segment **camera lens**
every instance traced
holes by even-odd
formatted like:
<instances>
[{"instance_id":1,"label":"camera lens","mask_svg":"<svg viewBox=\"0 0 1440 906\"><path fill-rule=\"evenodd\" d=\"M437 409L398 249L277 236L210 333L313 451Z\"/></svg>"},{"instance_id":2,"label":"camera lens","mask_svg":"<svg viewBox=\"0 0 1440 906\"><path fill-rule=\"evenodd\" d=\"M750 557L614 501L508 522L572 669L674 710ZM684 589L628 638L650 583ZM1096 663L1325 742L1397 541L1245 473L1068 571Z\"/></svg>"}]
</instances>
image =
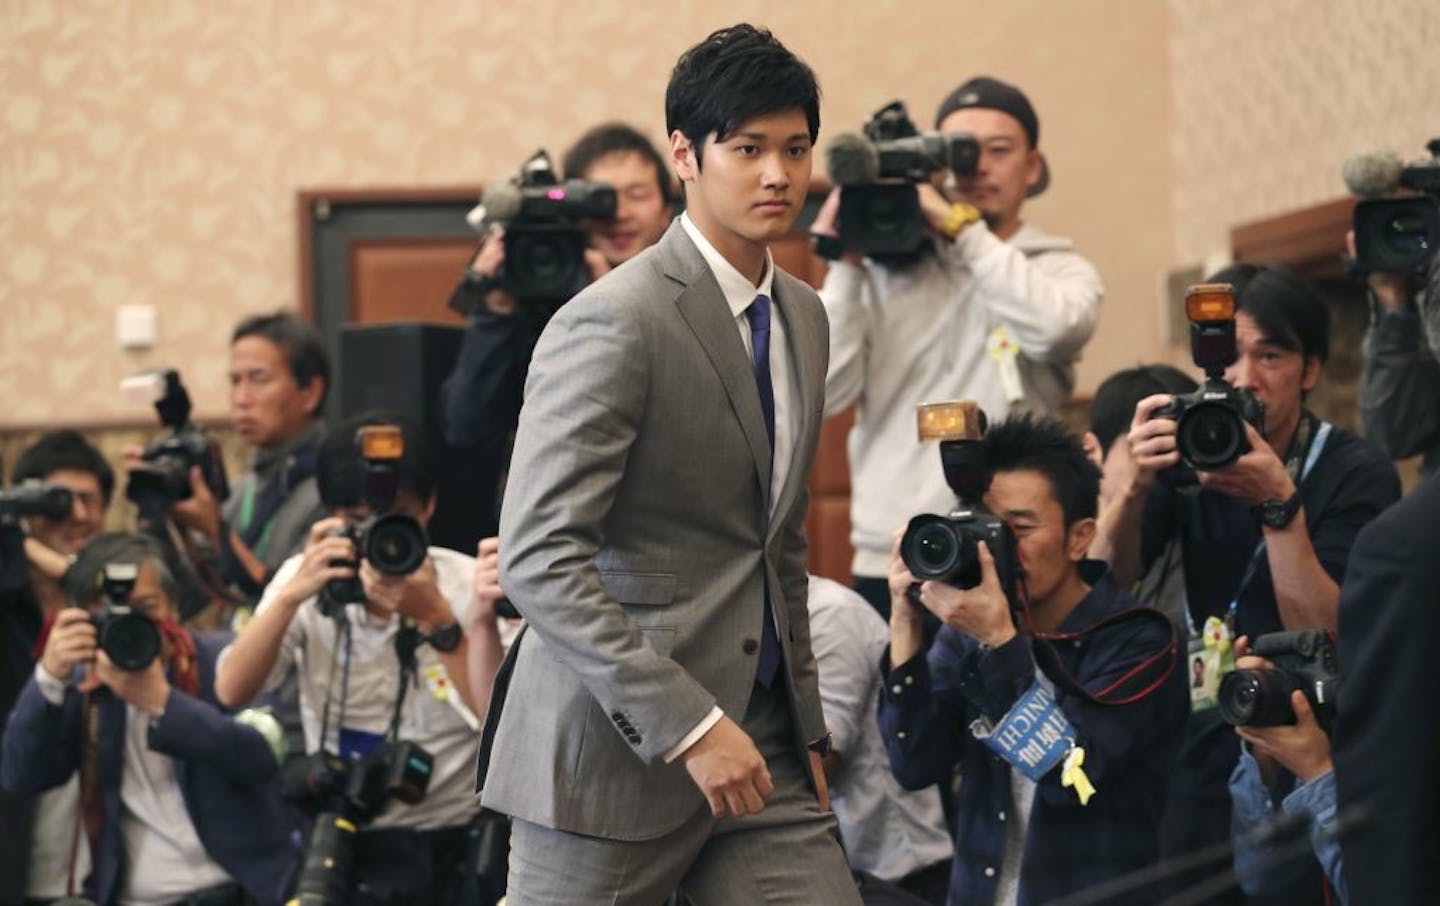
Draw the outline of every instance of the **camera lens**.
<instances>
[{"instance_id":1,"label":"camera lens","mask_svg":"<svg viewBox=\"0 0 1440 906\"><path fill-rule=\"evenodd\" d=\"M1222 718L1233 726L1271 726L1294 724L1296 719L1290 700L1291 693L1299 687L1289 674L1275 669L1235 670L1222 679L1218 694L1218 705Z\"/></svg>"},{"instance_id":2,"label":"camera lens","mask_svg":"<svg viewBox=\"0 0 1440 906\"><path fill-rule=\"evenodd\" d=\"M391 513L376 520L366 534L364 557L379 571L388 575L408 575L418 569L427 555L428 541L424 528L412 517L399 513Z\"/></svg>"},{"instance_id":3,"label":"camera lens","mask_svg":"<svg viewBox=\"0 0 1440 906\"><path fill-rule=\"evenodd\" d=\"M160 653L161 643L159 632L155 625L149 618L138 613L131 612L117 615L105 620L100 639L100 645L114 665L125 671L137 671L148 667Z\"/></svg>"},{"instance_id":4,"label":"camera lens","mask_svg":"<svg viewBox=\"0 0 1440 906\"><path fill-rule=\"evenodd\" d=\"M901 557L910 571L919 581L936 580L948 582L962 588L974 587L980 580L978 549L975 539L961 527L949 519L934 515L921 515L912 520L901 542Z\"/></svg>"},{"instance_id":5,"label":"camera lens","mask_svg":"<svg viewBox=\"0 0 1440 906\"><path fill-rule=\"evenodd\" d=\"M515 295L523 300L565 299L574 294L583 284L586 273L583 257L585 235L577 229L550 229L534 227L513 227L507 235L505 267Z\"/></svg>"},{"instance_id":6,"label":"camera lens","mask_svg":"<svg viewBox=\"0 0 1440 906\"><path fill-rule=\"evenodd\" d=\"M1229 406L1215 403L1202 403L1191 409L1182 416L1177 432L1177 445L1184 458L1197 469L1212 471L1228 465L1240 456L1246 445L1244 428L1239 413Z\"/></svg>"}]
</instances>

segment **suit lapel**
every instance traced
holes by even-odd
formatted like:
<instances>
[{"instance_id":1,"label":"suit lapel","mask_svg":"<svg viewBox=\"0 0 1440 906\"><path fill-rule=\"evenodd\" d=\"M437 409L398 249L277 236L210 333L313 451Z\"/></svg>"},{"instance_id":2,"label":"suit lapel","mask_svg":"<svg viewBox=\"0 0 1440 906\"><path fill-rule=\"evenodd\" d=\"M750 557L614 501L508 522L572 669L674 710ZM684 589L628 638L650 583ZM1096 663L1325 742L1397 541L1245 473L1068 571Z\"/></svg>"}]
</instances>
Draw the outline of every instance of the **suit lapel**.
<instances>
[{"instance_id":1,"label":"suit lapel","mask_svg":"<svg viewBox=\"0 0 1440 906\"><path fill-rule=\"evenodd\" d=\"M665 272L684 286L676 300L677 309L697 339L722 383L747 440L763 493L768 502L770 491L770 445L752 366L745 353L744 345L719 285L677 219L661 241L666 253Z\"/></svg>"}]
</instances>

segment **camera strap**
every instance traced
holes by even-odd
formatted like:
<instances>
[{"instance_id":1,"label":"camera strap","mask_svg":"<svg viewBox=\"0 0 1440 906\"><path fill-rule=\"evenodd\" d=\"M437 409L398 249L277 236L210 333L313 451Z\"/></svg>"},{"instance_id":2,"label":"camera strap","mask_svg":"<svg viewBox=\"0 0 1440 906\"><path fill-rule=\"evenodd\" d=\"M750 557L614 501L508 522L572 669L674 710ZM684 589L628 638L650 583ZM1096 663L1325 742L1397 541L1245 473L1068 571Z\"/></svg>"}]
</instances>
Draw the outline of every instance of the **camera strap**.
<instances>
[{"instance_id":1,"label":"camera strap","mask_svg":"<svg viewBox=\"0 0 1440 906\"><path fill-rule=\"evenodd\" d=\"M1074 632L1034 633L1032 650L1037 665L1054 684L1067 692L1094 704L1104 706L1118 706L1132 704L1152 694L1174 672L1179 656L1177 634L1169 618L1159 611L1149 607L1133 607L1110 614L1085 629ZM1056 642L1079 643L1089 636L1104 629L1130 623L1152 622L1158 627L1163 626L1168 638L1165 644L1097 692L1092 693L1077 681L1065 665L1056 647Z\"/></svg>"}]
</instances>

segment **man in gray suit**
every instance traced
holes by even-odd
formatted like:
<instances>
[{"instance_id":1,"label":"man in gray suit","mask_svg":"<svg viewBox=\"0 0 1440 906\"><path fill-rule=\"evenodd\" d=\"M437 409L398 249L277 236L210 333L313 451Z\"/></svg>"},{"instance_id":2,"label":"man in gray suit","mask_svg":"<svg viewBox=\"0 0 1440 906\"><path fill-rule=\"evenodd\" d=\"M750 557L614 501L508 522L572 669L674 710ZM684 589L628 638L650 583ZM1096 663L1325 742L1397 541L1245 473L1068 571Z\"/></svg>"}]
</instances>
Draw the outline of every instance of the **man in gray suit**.
<instances>
[{"instance_id":1,"label":"man in gray suit","mask_svg":"<svg viewBox=\"0 0 1440 906\"><path fill-rule=\"evenodd\" d=\"M805 485L817 442L828 346L826 317L813 290L774 267L767 243L786 234L806 198L819 119L814 73L765 31L743 25L718 31L679 58L665 97L671 159L685 188L687 211L658 243L589 287L559 311L540 338L530 370L501 521L502 584L530 626L507 659L508 701L492 704L493 753L484 778L484 803L514 817L508 900L513 906L565 903L657 904L678 887L697 905L746 903L860 903L834 834L818 752L826 740L806 610Z\"/></svg>"}]
</instances>

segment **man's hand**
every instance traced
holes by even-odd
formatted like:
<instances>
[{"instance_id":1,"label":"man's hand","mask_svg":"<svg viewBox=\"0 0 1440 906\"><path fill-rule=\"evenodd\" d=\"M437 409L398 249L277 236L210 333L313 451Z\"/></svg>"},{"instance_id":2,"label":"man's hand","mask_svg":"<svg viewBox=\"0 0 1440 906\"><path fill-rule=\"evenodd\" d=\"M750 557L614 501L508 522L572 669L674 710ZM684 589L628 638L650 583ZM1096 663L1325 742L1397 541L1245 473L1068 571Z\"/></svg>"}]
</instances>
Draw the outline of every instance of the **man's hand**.
<instances>
[{"instance_id":1,"label":"man's hand","mask_svg":"<svg viewBox=\"0 0 1440 906\"><path fill-rule=\"evenodd\" d=\"M338 534L344 527L344 520L338 517L330 517L316 522L310 529L299 568L282 591L284 598L297 605L319 593L329 581L355 576L354 564L356 553L353 542L347 537Z\"/></svg>"},{"instance_id":2,"label":"man's hand","mask_svg":"<svg viewBox=\"0 0 1440 906\"><path fill-rule=\"evenodd\" d=\"M839 239L839 213L842 189L837 187L832 189L819 209L810 229L811 234ZM840 258L851 265L860 266L863 262L863 257L857 252L846 250Z\"/></svg>"},{"instance_id":3,"label":"man's hand","mask_svg":"<svg viewBox=\"0 0 1440 906\"><path fill-rule=\"evenodd\" d=\"M944 231L951 216L952 202L945 197L936 186L929 182L922 182L917 185L917 192L921 211L928 227L936 234L947 239L952 238Z\"/></svg>"},{"instance_id":4,"label":"man's hand","mask_svg":"<svg viewBox=\"0 0 1440 906\"><path fill-rule=\"evenodd\" d=\"M1379 304L1388 311L1400 311L1407 304L1409 289L1409 275L1404 272L1371 272L1366 275L1367 284ZM1354 230L1346 232L1346 253L1353 259L1356 254L1355 237Z\"/></svg>"},{"instance_id":5,"label":"man's hand","mask_svg":"<svg viewBox=\"0 0 1440 906\"><path fill-rule=\"evenodd\" d=\"M41 575L58 582L69 567L70 559L35 538L27 537L23 540L25 553L29 566Z\"/></svg>"},{"instance_id":6,"label":"man's hand","mask_svg":"<svg viewBox=\"0 0 1440 906\"><path fill-rule=\"evenodd\" d=\"M1144 493L1154 486L1158 473L1162 470L1176 465L1181 461L1176 440L1177 423L1173 418L1155 416L1155 411L1170 403L1171 397L1166 394L1157 394L1142 399L1137 405L1127 439L1133 471L1131 492Z\"/></svg>"},{"instance_id":7,"label":"man's hand","mask_svg":"<svg viewBox=\"0 0 1440 906\"><path fill-rule=\"evenodd\" d=\"M382 610L399 613L417 623L421 631L427 633L437 627L454 621L454 613L438 588L437 576L433 560L428 555L415 572L404 576L390 576L382 574L367 561L361 563L360 576L368 600Z\"/></svg>"},{"instance_id":8,"label":"man's hand","mask_svg":"<svg viewBox=\"0 0 1440 906\"><path fill-rule=\"evenodd\" d=\"M1009 603L999 580L993 557L984 541L977 544L982 573L982 582L972 589L960 589L943 582L928 581L921 585L920 601L945 624L958 630L975 640L992 648L999 647L1016 636L1016 629L1010 612Z\"/></svg>"},{"instance_id":9,"label":"man's hand","mask_svg":"<svg viewBox=\"0 0 1440 906\"><path fill-rule=\"evenodd\" d=\"M495 227L488 232L470 265L470 270L482 277L492 277L498 274L505 260L504 243L505 231L503 227ZM485 296L484 301L487 309L495 315L513 315L517 309L517 302L511 294L503 289L491 289Z\"/></svg>"},{"instance_id":10,"label":"man's hand","mask_svg":"<svg viewBox=\"0 0 1440 906\"><path fill-rule=\"evenodd\" d=\"M1244 423L1251 449L1229 466L1219 471L1198 473L1201 486L1219 492L1253 506L1267 500L1287 501L1295 492L1295 485L1279 457L1251 424Z\"/></svg>"},{"instance_id":11,"label":"man's hand","mask_svg":"<svg viewBox=\"0 0 1440 906\"><path fill-rule=\"evenodd\" d=\"M146 668L136 671L126 671L116 667L103 650L98 652L95 665L96 675L100 682L107 686L121 699L153 717L159 717L163 712L169 696L171 687L165 676L162 658L157 658Z\"/></svg>"},{"instance_id":12,"label":"man's hand","mask_svg":"<svg viewBox=\"0 0 1440 906\"><path fill-rule=\"evenodd\" d=\"M70 679L75 667L94 661L97 649L97 631L87 611L74 607L68 607L59 611L49 634L41 659L44 670L51 676L63 682Z\"/></svg>"},{"instance_id":13,"label":"man's hand","mask_svg":"<svg viewBox=\"0 0 1440 906\"><path fill-rule=\"evenodd\" d=\"M821 812L827 812L831 811L830 797L828 791L828 780L825 761L818 752L812 750L808 752L812 774L816 787L817 799Z\"/></svg>"},{"instance_id":14,"label":"man's hand","mask_svg":"<svg viewBox=\"0 0 1440 906\"><path fill-rule=\"evenodd\" d=\"M477 550L474 578L474 600L468 614L468 621L473 626L487 624L493 627L496 620L496 608L499 601L506 596L499 583L499 537L491 537L480 540Z\"/></svg>"},{"instance_id":15,"label":"man's hand","mask_svg":"<svg viewBox=\"0 0 1440 906\"><path fill-rule=\"evenodd\" d=\"M681 756L687 770L708 801L713 815L718 818L730 815L736 817L762 812L765 802L774 792L772 778L763 758L749 736L730 717L723 717Z\"/></svg>"},{"instance_id":16,"label":"man's hand","mask_svg":"<svg viewBox=\"0 0 1440 906\"><path fill-rule=\"evenodd\" d=\"M1289 726L1249 727L1236 727L1237 734L1249 743L1257 758L1263 756L1273 759L1287 769L1303 782L1309 782L1333 770L1330 741L1323 729L1319 726L1308 700L1301 690L1291 692L1291 704L1298 722Z\"/></svg>"},{"instance_id":17,"label":"man's hand","mask_svg":"<svg viewBox=\"0 0 1440 906\"><path fill-rule=\"evenodd\" d=\"M191 495L188 499L176 502L171 508L171 515L175 522L183 527L203 534L214 543L219 544L220 522L221 516L220 507L204 478L202 470L197 466L192 466L189 475Z\"/></svg>"},{"instance_id":18,"label":"man's hand","mask_svg":"<svg viewBox=\"0 0 1440 906\"><path fill-rule=\"evenodd\" d=\"M584 259L592 282L601 278L612 269L610 264L599 250L592 248L587 248L584 252Z\"/></svg>"},{"instance_id":19,"label":"man's hand","mask_svg":"<svg viewBox=\"0 0 1440 906\"><path fill-rule=\"evenodd\" d=\"M887 580L890 596L890 642L889 649L890 665L892 669L909 661L920 648L923 642L923 614L911 600L909 593L916 581L901 557L900 546L904 532L903 528L892 532L892 549L887 574Z\"/></svg>"}]
</instances>

